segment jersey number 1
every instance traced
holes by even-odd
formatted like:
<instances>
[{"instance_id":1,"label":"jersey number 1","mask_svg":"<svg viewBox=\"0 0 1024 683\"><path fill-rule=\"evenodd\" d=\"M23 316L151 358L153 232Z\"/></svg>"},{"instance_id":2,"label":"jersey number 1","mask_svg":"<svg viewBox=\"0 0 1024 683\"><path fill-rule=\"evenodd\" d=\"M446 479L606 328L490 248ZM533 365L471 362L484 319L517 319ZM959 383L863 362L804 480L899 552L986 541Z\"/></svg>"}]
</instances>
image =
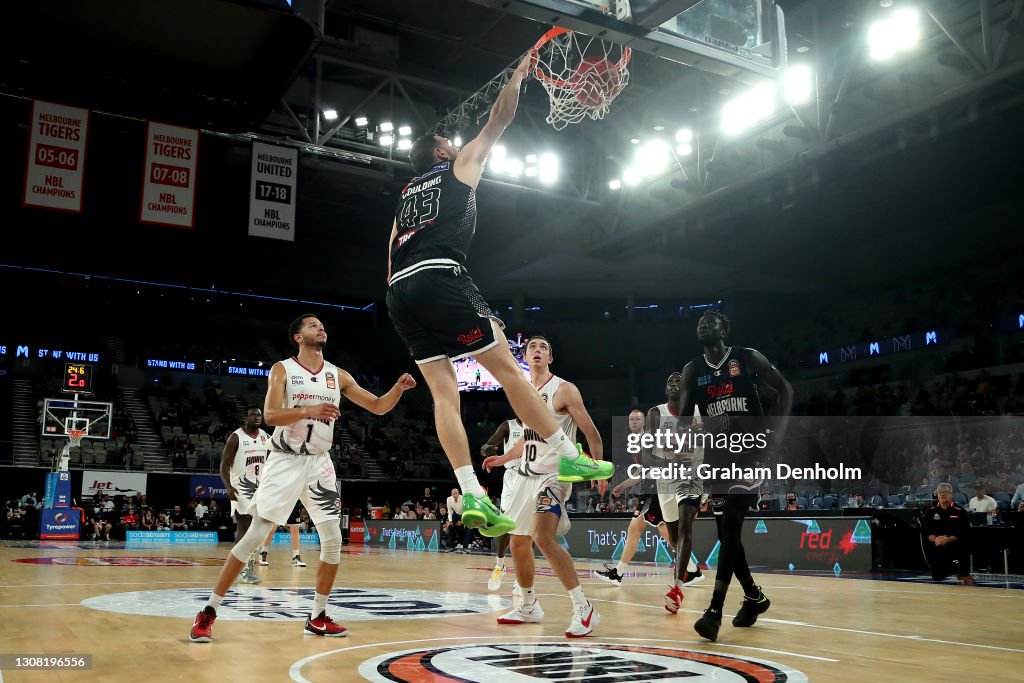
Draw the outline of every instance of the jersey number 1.
<instances>
[{"instance_id":1,"label":"jersey number 1","mask_svg":"<svg viewBox=\"0 0 1024 683\"><path fill-rule=\"evenodd\" d=\"M306 443L310 443L313 432L314 425L312 423L307 425L307 432Z\"/></svg>"}]
</instances>

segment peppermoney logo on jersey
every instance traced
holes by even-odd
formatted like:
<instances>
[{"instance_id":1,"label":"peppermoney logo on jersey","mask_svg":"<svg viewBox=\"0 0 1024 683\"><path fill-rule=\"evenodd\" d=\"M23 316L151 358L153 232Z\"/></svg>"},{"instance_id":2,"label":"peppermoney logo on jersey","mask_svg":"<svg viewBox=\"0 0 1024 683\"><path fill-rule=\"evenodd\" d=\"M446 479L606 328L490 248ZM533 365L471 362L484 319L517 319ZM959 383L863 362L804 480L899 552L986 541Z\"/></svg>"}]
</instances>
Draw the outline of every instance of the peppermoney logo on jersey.
<instances>
[{"instance_id":1,"label":"peppermoney logo on jersey","mask_svg":"<svg viewBox=\"0 0 1024 683\"><path fill-rule=\"evenodd\" d=\"M584 645L564 643L478 643L452 646L449 642L436 647L405 650L378 656L363 662L357 670L366 680L380 682L413 682L433 680L485 681L506 679L547 681L565 679L571 672L580 672L585 677L573 679L610 683L633 681L681 682L695 680L746 681L750 683L807 683L806 675L790 667L770 661L715 652L636 644L612 644L588 642Z\"/></svg>"},{"instance_id":2,"label":"peppermoney logo on jersey","mask_svg":"<svg viewBox=\"0 0 1024 683\"><path fill-rule=\"evenodd\" d=\"M339 622L381 620L402 620L480 615L511 608L511 601L494 596L454 592L441 592L383 587L364 587L357 588L336 587L330 592L328 613ZM272 588L238 586L229 590L217 612L218 619L230 621L305 621L314 606L315 589L286 587ZM209 589L179 589L174 589L113 593L88 598L81 603L85 607L110 612L191 619L209 598Z\"/></svg>"}]
</instances>

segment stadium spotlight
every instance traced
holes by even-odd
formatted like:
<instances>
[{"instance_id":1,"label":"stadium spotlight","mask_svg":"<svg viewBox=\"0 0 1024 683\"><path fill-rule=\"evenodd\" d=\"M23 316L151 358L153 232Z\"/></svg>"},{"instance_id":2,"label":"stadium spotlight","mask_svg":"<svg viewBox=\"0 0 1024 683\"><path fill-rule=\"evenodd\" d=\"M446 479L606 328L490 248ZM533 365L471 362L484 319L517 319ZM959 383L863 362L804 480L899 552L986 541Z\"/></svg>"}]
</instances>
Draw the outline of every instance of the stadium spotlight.
<instances>
[{"instance_id":1,"label":"stadium spotlight","mask_svg":"<svg viewBox=\"0 0 1024 683\"><path fill-rule=\"evenodd\" d=\"M622 184L621 180L618 179L614 179L609 182L609 189L614 190L618 190L621 188Z\"/></svg>"},{"instance_id":2,"label":"stadium spotlight","mask_svg":"<svg viewBox=\"0 0 1024 683\"><path fill-rule=\"evenodd\" d=\"M645 175L653 175L667 168L671 162L668 145L663 140L655 139L646 143L638 149L635 155L634 165L643 170Z\"/></svg>"},{"instance_id":3,"label":"stadium spotlight","mask_svg":"<svg viewBox=\"0 0 1024 683\"><path fill-rule=\"evenodd\" d=\"M412 145L412 141L408 138L403 138L398 141L397 146L399 150L406 150L410 149Z\"/></svg>"},{"instance_id":4,"label":"stadium spotlight","mask_svg":"<svg viewBox=\"0 0 1024 683\"><path fill-rule=\"evenodd\" d=\"M358 127L365 127L368 125L368 121L367 117L363 116L355 117L355 125Z\"/></svg>"},{"instance_id":5,"label":"stadium spotlight","mask_svg":"<svg viewBox=\"0 0 1024 683\"><path fill-rule=\"evenodd\" d=\"M382 132L387 133L393 131L393 124L390 122L384 122L380 124L379 129Z\"/></svg>"},{"instance_id":6,"label":"stadium spotlight","mask_svg":"<svg viewBox=\"0 0 1024 683\"><path fill-rule=\"evenodd\" d=\"M790 105L798 105L806 103L811 99L813 92L813 75L811 69L805 65L799 64L788 67L783 78L783 96Z\"/></svg>"},{"instance_id":7,"label":"stadium spotlight","mask_svg":"<svg viewBox=\"0 0 1024 683\"><path fill-rule=\"evenodd\" d=\"M640 140L639 139L634 137L629 140L631 144L639 144Z\"/></svg>"},{"instance_id":8,"label":"stadium spotlight","mask_svg":"<svg viewBox=\"0 0 1024 683\"><path fill-rule=\"evenodd\" d=\"M457 135L451 140L451 143L456 147L461 147L462 145L462 140L461 136Z\"/></svg>"},{"instance_id":9,"label":"stadium spotlight","mask_svg":"<svg viewBox=\"0 0 1024 683\"><path fill-rule=\"evenodd\" d=\"M538 176L540 181L545 184L552 184L557 181L559 172L559 165L557 157L553 154L549 153L545 153L539 156L539 172Z\"/></svg>"},{"instance_id":10,"label":"stadium spotlight","mask_svg":"<svg viewBox=\"0 0 1024 683\"><path fill-rule=\"evenodd\" d=\"M675 138L676 142L680 143L687 144L691 142L693 138L693 134L692 130L688 129L679 129L675 134Z\"/></svg>"},{"instance_id":11,"label":"stadium spotlight","mask_svg":"<svg viewBox=\"0 0 1024 683\"><path fill-rule=\"evenodd\" d=\"M406 125L402 125L398 130L399 135L404 136L410 136L412 131L410 126Z\"/></svg>"},{"instance_id":12,"label":"stadium spotlight","mask_svg":"<svg viewBox=\"0 0 1024 683\"><path fill-rule=\"evenodd\" d=\"M328 121L332 121L338 119L338 112L334 109L324 109L323 112L324 119Z\"/></svg>"},{"instance_id":13,"label":"stadium spotlight","mask_svg":"<svg viewBox=\"0 0 1024 683\"><path fill-rule=\"evenodd\" d=\"M916 45L920 39L920 19L918 11L913 8L904 8L893 12L888 18L877 21L870 26L868 33L869 51L870 57L874 60L884 60L892 58L899 52L908 50Z\"/></svg>"},{"instance_id":14,"label":"stadium spotlight","mask_svg":"<svg viewBox=\"0 0 1024 683\"><path fill-rule=\"evenodd\" d=\"M534 166L528 166L525 170L525 175L528 177L533 177L537 175L537 168Z\"/></svg>"},{"instance_id":15,"label":"stadium spotlight","mask_svg":"<svg viewBox=\"0 0 1024 683\"><path fill-rule=\"evenodd\" d=\"M536 164L538 161L538 156L535 154L530 154L525 157L526 164Z\"/></svg>"},{"instance_id":16,"label":"stadium spotlight","mask_svg":"<svg viewBox=\"0 0 1024 683\"><path fill-rule=\"evenodd\" d=\"M693 151L693 147L689 144L681 144L676 147L676 154L679 156L687 156L691 155Z\"/></svg>"},{"instance_id":17,"label":"stadium spotlight","mask_svg":"<svg viewBox=\"0 0 1024 683\"><path fill-rule=\"evenodd\" d=\"M386 147L391 145L394 141L394 137L390 134L386 134L379 137L379 144Z\"/></svg>"},{"instance_id":18,"label":"stadium spotlight","mask_svg":"<svg viewBox=\"0 0 1024 683\"><path fill-rule=\"evenodd\" d=\"M751 90L735 97L724 105L722 111L722 131L728 135L737 135L741 133L773 113L775 105L775 94L772 86L766 84L757 86Z\"/></svg>"},{"instance_id":19,"label":"stadium spotlight","mask_svg":"<svg viewBox=\"0 0 1024 683\"><path fill-rule=\"evenodd\" d=\"M524 168L523 163L520 159L514 158L509 158L505 160L504 167L504 172L508 175L514 177L519 177L523 172Z\"/></svg>"},{"instance_id":20,"label":"stadium spotlight","mask_svg":"<svg viewBox=\"0 0 1024 683\"><path fill-rule=\"evenodd\" d=\"M636 165L633 165L626 168L623 175L623 182L629 186L634 186L640 183L644 177L644 171Z\"/></svg>"}]
</instances>

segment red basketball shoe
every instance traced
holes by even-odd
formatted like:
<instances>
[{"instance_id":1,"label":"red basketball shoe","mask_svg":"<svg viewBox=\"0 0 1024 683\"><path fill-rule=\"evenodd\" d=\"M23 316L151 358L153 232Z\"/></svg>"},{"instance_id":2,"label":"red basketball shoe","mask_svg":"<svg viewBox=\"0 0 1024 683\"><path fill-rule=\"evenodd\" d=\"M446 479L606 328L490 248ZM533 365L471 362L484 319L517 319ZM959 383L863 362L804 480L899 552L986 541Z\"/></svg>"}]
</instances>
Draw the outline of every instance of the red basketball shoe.
<instances>
[{"instance_id":1,"label":"red basketball shoe","mask_svg":"<svg viewBox=\"0 0 1024 683\"><path fill-rule=\"evenodd\" d=\"M190 632L190 640L193 642L212 642L212 625L216 619L216 612L211 606L206 606L203 610L198 613Z\"/></svg>"}]
</instances>

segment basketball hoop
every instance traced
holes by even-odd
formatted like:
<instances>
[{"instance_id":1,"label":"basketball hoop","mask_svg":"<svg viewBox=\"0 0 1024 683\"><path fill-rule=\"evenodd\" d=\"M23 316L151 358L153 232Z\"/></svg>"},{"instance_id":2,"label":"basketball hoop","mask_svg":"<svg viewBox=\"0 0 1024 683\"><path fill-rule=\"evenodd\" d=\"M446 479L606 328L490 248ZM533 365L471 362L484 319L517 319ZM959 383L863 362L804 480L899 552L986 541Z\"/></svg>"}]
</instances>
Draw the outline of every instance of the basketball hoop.
<instances>
[{"instance_id":1,"label":"basketball hoop","mask_svg":"<svg viewBox=\"0 0 1024 683\"><path fill-rule=\"evenodd\" d=\"M549 94L550 108L546 121L558 131L587 117L597 121L608 113L611 104L628 83L630 75L628 69L632 49L556 26L544 34L531 50L533 72Z\"/></svg>"},{"instance_id":2,"label":"basketball hoop","mask_svg":"<svg viewBox=\"0 0 1024 683\"><path fill-rule=\"evenodd\" d=\"M82 439L87 435L87 430L77 429L67 429L67 435L69 439L69 448L79 447Z\"/></svg>"}]
</instances>

